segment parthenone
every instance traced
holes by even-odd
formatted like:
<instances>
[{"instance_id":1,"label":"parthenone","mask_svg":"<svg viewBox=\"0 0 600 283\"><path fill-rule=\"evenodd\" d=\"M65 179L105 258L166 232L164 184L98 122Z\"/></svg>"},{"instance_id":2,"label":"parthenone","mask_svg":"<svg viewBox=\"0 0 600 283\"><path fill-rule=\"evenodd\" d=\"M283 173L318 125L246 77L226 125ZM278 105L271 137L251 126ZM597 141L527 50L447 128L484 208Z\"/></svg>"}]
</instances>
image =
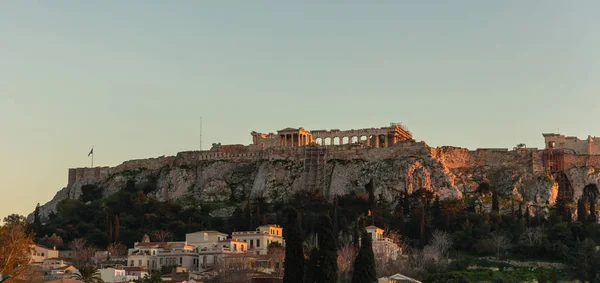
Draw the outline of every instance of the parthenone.
<instances>
[{"instance_id":1,"label":"parthenone","mask_svg":"<svg viewBox=\"0 0 600 283\"><path fill-rule=\"evenodd\" d=\"M253 138L253 145L260 146L264 148L277 146L294 147L310 145L315 145L328 146L350 144L362 144L369 147L380 148L387 147L401 141L412 139L412 133L399 124L395 123L391 123L389 127L342 130L337 129L327 130L316 130L308 131L302 127L298 128L287 128L277 131L277 134L272 133L266 134L253 131L251 134Z\"/></svg>"}]
</instances>

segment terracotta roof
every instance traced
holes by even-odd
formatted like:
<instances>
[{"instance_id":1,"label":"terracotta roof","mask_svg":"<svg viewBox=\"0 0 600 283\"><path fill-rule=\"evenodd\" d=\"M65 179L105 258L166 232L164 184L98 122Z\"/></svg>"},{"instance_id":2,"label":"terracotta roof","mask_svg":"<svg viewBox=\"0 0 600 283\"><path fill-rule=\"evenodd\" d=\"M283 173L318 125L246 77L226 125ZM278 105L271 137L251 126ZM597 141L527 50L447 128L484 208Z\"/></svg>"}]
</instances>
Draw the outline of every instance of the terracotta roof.
<instances>
[{"instance_id":1,"label":"terracotta roof","mask_svg":"<svg viewBox=\"0 0 600 283\"><path fill-rule=\"evenodd\" d=\"M147 271L147 269L146 268L138 267L123 267L123 270L128 271Z\"/></svg>"}]
</instances>

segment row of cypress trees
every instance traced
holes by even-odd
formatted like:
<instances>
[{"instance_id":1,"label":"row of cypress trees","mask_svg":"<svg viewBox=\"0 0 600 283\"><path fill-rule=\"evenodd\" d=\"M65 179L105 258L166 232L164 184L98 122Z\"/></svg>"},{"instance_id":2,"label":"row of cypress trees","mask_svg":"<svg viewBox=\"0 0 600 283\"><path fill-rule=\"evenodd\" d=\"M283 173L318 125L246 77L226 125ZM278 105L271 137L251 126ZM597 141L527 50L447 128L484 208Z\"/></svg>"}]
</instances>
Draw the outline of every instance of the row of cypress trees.
<instances>
[{"instance_id":1,"label":"row of cypress trees","mask_svg":"<svg viewBox=\"0 0 600 283\"><path fill-rule=\"evenodd\" d=\"M285 208L286 220L286 225L284 225L284 235L286 240L284 270L283 283L337 283L338 277L338 270L337 261L338 253L337 240L331 218L327 215L320 216L317 234L317 247L311 250L307 261L304 256L303 245L304 236L297 211L291 207ZM377 280L376 275L375 262L371 238L363 229L360 247L354 263L354 270L352 278L352 283L372 283Z\"/></svg>"}]
</instances>

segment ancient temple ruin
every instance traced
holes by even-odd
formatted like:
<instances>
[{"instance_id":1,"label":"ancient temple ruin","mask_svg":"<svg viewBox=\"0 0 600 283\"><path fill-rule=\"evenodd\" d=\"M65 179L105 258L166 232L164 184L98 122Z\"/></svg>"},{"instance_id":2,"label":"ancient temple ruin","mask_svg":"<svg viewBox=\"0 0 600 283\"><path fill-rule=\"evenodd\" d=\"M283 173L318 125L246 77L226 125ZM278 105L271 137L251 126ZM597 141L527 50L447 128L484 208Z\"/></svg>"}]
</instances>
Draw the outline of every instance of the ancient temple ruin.
<instances>
[{"instance_id":1,"label":"ancient temple ruin","mask_svg":"<svg viewBox=\"0 0 600 283\"><path fill-rule=\"evenodd\" d=\"M329 146L351 144L361 144L368 147L379 148L383 148L388 147L398 142L413 139L411 132L401 125L396 123L392 123L387 127L344 130L337 129L325 130L314 130L308 131L302 127L298 128L286 128L278 131L277 134L272 133L266 134L253 131L251 134L253 138L253 145L265 148L276 146L294 147L312 145Z\"/></svg>"}]
</instances>

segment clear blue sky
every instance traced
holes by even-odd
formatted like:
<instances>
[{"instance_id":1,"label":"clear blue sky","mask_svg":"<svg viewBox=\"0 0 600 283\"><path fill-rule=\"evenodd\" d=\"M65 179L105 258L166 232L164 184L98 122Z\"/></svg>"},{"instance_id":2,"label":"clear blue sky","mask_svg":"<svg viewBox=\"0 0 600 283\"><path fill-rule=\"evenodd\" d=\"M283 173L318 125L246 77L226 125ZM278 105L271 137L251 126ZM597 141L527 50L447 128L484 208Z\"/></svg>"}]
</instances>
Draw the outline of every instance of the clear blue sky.
<instances>
[{"instance_id":1,"label":"clear blue sky","mask_svg":"<svg viewBox=\"0 0 600 283\"><path fill-rule=\"evenodd\" d=\"M130 159L169 155L198 148L198 128L200 115L204 122L203 141L205 150L214 142L250 144L252 130L268 132L291 126L303 126L308 129L377 127L402 120L413 131L416 138L434 146L449 145L468 147L511 147L523 141L529 146L543 147L542 132L556 132L583 137L600 134L598 126L600 61L600 2L596 1L379 1L301 1L182 1L8 1L0 1L0 217L13 213L25 214L47 201L67 183L67 168L89 166L88 150L95 144L95 165L113 166Z\"/></svg>"}]
</instances>

